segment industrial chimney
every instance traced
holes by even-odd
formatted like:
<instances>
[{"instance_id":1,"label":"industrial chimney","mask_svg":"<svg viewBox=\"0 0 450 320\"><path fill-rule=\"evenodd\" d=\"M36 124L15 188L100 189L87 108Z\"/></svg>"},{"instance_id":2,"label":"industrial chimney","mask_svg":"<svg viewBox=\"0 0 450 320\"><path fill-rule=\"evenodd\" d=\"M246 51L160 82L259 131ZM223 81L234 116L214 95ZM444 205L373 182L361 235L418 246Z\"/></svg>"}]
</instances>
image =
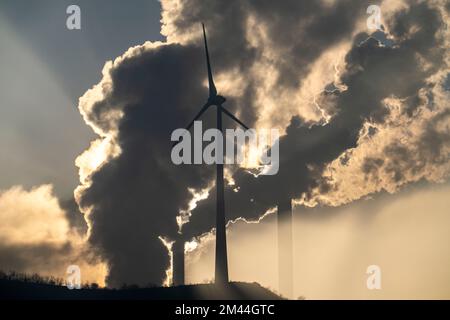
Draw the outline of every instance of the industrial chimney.
<instances>
[{"instance_id":1,"label":"industrial chimney","mask_svg":"<svg viewBox=\"0 0 450 320\"><path fill-rule=\"evenodd\" d=\"M172 247L173 262L172 268L173 278L172 285L176 286L185 285L185 269L184 252L184 248L185 242L181 235L173 244Z\"/></svg>"},{"instance_id":2,"label":"industrial chimney","mask_svg":"<svg viewBox=\"0 0 450 320\"><path fill-rule=\"evenodd\" d=\"M277 216L278 232L278 261L279 283L279 292L291 299L293 295L293 256L292 233L292 206L291 199L284 199L278 202L278 212Z\"/></svg>"}]
</instances>

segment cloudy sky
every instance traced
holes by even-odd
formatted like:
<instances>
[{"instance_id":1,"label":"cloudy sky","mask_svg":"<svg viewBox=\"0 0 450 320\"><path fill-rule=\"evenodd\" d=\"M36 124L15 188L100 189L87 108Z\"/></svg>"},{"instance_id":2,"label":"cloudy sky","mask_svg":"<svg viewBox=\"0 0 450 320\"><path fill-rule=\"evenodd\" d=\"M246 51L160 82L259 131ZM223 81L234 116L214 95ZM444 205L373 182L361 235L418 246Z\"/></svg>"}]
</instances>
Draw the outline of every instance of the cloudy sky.
<instances>
[{"instance_id":1,"label":"cloudy sky","mask_svg":"<svg viewBox=\"0 0 450 320\"><path fill-rule=\"evenodd\" d=\"M450 153L450 80L450 1L362 1L358 0L278 1L134 1L132 6L120 1L3 1L0 5L0 39L1 43L0 107L0 217L0 269L62 276L68 264L80 264L85 281L94 281L114 287L126 283L163 284L170 269L170 256L164 242L178 238L177 217L183 217L182 235L188 243L187 280L194 283L211 280L213 268L214 166L175 166L170 159L170 132L187 124L207 97L206 76L200 22L206 23L218 92L227 97L226 107L254 129L280 129L280 172L273 176L255 176L256 167L227 166L226 200L231 280L256 281L277 291L276 266L276 225L272 211L279 201L294 201L295 297L320 298L450 298L450 262L448 224ZM365 284L367 265L380 265L383 276L383 290L368 291ZM66 29L66 7L76 3L81 9L81 30ZM369 30L367 8L375 4L381 8L381 29ZM205 113L204 126L213 125L213 114Z\"/></svg>"}]
</instances>

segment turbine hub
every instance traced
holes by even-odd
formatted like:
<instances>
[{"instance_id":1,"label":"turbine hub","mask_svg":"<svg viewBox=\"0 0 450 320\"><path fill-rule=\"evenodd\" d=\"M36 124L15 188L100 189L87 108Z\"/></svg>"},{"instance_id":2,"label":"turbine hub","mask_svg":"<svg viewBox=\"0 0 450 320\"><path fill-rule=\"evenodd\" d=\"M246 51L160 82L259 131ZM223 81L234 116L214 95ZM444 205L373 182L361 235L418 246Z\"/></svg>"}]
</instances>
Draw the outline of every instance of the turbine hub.
<instances>
[{"instance_id":1,"label":"turbine hub","mask_svg":"<svg viewBox=\"0 0 450 320\"><path fill-rule=\"evenodd\" d=\"M222 105L226 100L226 98L220 95L216 95L214 96L209 98L210 103L213 105Z\"/></svg>"}]
</instances>

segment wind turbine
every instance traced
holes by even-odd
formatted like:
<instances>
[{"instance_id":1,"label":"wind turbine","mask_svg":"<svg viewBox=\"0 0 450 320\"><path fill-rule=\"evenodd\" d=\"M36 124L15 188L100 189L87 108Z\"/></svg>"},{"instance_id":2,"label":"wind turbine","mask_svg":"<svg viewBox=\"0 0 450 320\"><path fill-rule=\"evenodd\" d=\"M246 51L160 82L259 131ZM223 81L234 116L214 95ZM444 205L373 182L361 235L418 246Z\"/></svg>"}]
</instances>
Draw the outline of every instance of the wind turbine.
<instances>
[{"instance_id":1,"label":"wind turbine","mask_svg":"<svg viewBox=\"0 0 450 320\"><path fill-rule=\"evenodd\" d=\"M227 248L226 237L226 223L225 214L224 191L224 161L221 163L216 163L216 239L215 262L215 284L227 284L229 280L228 273ZM247 129L249 128L222 106L226 99L222 96L217 94L217 91L214 83L207 43L206 33L204 24L202 24L208 76L209 96L205 105L201 108L199 112L186 128L188 130L191 128L195 121L197 121L208 108L212 106L216 106L217 120L217 129L221 132L223 138L222 118L222 114L225 114L244 128Z\"/></svg>"}]
</instances>

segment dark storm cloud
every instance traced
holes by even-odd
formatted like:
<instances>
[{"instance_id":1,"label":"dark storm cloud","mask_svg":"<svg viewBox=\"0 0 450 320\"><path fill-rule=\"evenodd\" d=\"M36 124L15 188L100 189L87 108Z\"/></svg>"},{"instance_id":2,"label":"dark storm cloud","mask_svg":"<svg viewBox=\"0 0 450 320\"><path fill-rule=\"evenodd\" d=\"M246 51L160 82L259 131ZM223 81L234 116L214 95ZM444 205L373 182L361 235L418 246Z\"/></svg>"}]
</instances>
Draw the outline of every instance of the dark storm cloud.
<instances>
[{"instance_id":1,"label":"dark storm cloud","mask_svg":"<svg viewBox=\"0 0 450 320\"><path fill-rule=\"evenodd\" d=\"M383 46L373 38L361 43L359 39L366 39L370 36L366 34L357 34L352 50L346 55L347 69L341 80L349 89L335 95L333 102L339 109L338 114L326 126L310 126L297 117L293 118L285 136L280 139L280 172L274 176L261 176L256 179L246 171L240 170L233 175L236 185L226 190L227 217L231 220L241 217L250 218L257 218L268 209L276 205L280 200L298 198L304 193L308 199L310 190L317 188L324 194L332 187L322 177L324 167L348 149L356 147L360 131L366 120L382 123L388 111L381 100L393 96L408 99L408 108L414 110L418 105L416 96L425 83L425 79L439 70L443 63L443 50L437 42L435 35L442 22L438 13L422 3L398 14L392 21L397 37L404 37L410 30L412 21L419 27L419 31L413 36L402 41L394 47ZM184 232L190 236L196 236L214 227L214 211L215 199L213 195L205 201L201 201L193 212L190 223L184 227ZM390 160L390 169L400 181L404 166L398 165L399 161L407 161L408 154L400 143L386 148L384 153ZM376 167L381 159L367 159L363 169L368 173L376 174ZM417 57L418 52L432 65L425 71ZM441 138L435 139L431 146L447 138L438 133ZM232 191L236 186L240 187L238 193Z\"/></svg>"},{"instance_id":2,"label":"dark storm cloud","mask_svg":"<svg viewBox=\"0 0 450 320\"><path fill-rule=\"evenodd\" d=\"M229 1L205 1L194 0L184 2L179 14L172 18L171 22L181 34L185 30L195 29L201 20L206 23L208 30L208 36L211 40L209 45L216 73L236 68L244 75L247 75L265 49L261 47L252 47L247 38L247 34L253 35L254 30L249 29L248 21L251 16L257 24L266 27L271 48L277 51L283 52L282 59L272 62L279 72L277 83L278 88L284 88L288 87L297 88L302 79L311 69L311 63L317 59L326 49L332 47L341 41L349 39L357 21L365 12L368 5L375 2L363 1L337 1L332 5L328 5L321 1L280 1L262 0L241 2L237 0ZM254 93L258 86L251 77L246 77L246 82L245 94L236 101L230 98L227 104L228 108L234 109L236 102L240 105L241 118L250 126L255 119L255 109Z\"/></svg>"},{"instance_id":3,"label":"dark storm cloud","mask_svg":"<svg viewBox=\"0 0 450 320\"><path fill-rule=\"evenodd\" d=\"M191 196L186 187L203 188L212 178L213 168L195 166L179 167L172 165L169 157L171 144L168 138L175 128L184 127L204 103L207 93L202 84L205 77L204 53L200 43L190 46L166 45L143 52L120 63L111 73L113 89L106 98L95 104L88 116L89 121L106 132L113 130L109 116L113 110L122 110L123 116L118 125L118 144L122 150L120 156L110 161L92 176L92 184L82 195L79 204L86 208L92 206L93 210L88 218L91 224L90 241L109 264L110 272L107 282L113 286L129 283L160 283L169 262L167 251L157 236L176 237L177 226L175 218L180 209L186 209ZM265 12L278 12L278 18L267 23L274 26L285 17L290 22L320 11L335 18L345 12L341 9L321 11L321 5L305 6L293 1L291 10L287 7L275 7L269 3L253 4L248 8L238 2L228 3L217 1L204 6L194 2L184 3L182 17L188 19L176 21L179 28L205 21L211 38L211 53L214 58L214 67L217 73L236 66L245 74L262 48L249 48L245 36L245 19L250 11L266 19ZM308 43L310 53L299 61L295 61L302 47L298 41L283 63L288 71L292 63L299 72L327 47L344 35L342 30L329 25L325 39L313 41L314 36L323 31L321 24L312 24L308 30L313 34ZM239 103L248 105L242 116L250 125L255 119L255 110L252 105L254 87L250 81ZM288 46L292 38L279 39L273 34L277 46ZM232 111L236 110L236 101L230 98L227 107ZM347 31L351 30L353 21L339 23ZM220 15L220 19L211 19L214 12ZM211 113L205 116L207 125L211 119ZM280 86L287 82L283 76L280 80ZM290 30L288 22L281 27Z\"/></svg>"},{"instance_id":4,"label":"dark storm cloud","mask_svg":"<svg viewBox=\"0 0 450 320\"><path fill-rule=\"evenodd\" d=\"M250 48L245 35L253 31L247 29L247 19L251 16L267 28L270 41L274 49L284 52L283 59L274 62L276 67L280 72L277 81L277 87L298 87L299 83L311 68L311 64L325 51L343 40L349 38L358 18L364 15L369 2L339 1L330 6L319 1L284 1L280 2L268 1L252 1L244 3L237 1L222 2L213 0L205 6L196 1L190 1L185 4L180 13L172 22L179 30L188 29L200 21L206 21L209 32L211 52L219 72L238 66L242 73L246 74L257 58L261 55L263 48ZM259 177L256 181L253 176L243 171L239 171L234 178L241 189L236 194L231 187L227 191L227 207L228 217L232 219L242 216L255 218L279 199L293 195L307 186L313 185L316 180L312 175L321 173L317 167L309 173L305 161L299 161L285 150L291 150L290 144L294 143L296 137L292 136L288 139L283 139L280 144L281 162L281 172L275 177ZM182 227L187 238L208 230L214 223L214 201L215 189L213 189L208 200L200 202L189 224ZM238 101L243 120L251 125L254 119L254 114L258 107L252 99L258 84L251 82L252 78L248 77L247 94ZM297 118L292 121L289 131L295 131L294 127L299 126L297 136L305 137L311 135L306 128L301 126L302 120ZM328 161L341 152L337 152L329 152ZM331 149L340 144L330 140ZM280 187L275 190L271 187L275 183ZM229 104L234 107L235 101L231 100ZM316 154L319 150L311 150L312 154ZM284 164L291 158L292 164ZM291 173L288 167L296 167ZM283 106L279 106L282 113ZM338 136L337 139L345 139Z\"/></svg>"},{"instance_id":5,"label":"dark storm cloud","mask_svg":"<svg viewBox=\"0 0 450 320\"><path fill-rule=\"evenodd\" d=\"M73 228L81 235L85 235L87 231L87 224L83 217L82 213L81 213L77 204L74 198L71 198L66 200L59 200L59 205L63 210L71 228Z\"/></svg>"},{"instance_id":6,"label":"dark storm cloud","mask_svg":"<svg viewBox=\"0 0 450 320\"><path fill-rule=\"evenodd\" d=\"M109 285L118 286L126 283L149 284L160 284L169 262L167 250L157 237L162 236L174 239L177 232L176 217L181 209L186 209L191 196L187 187L197 188L204 187L209 180L212 170L198 166L184 168L173 165L170 158L171 145L170 136L174 129L186 125L204 102L207 92L202 85L205 67L201 47L183 47L179 45L164 45L154 50L144 51L137 56L126 59L110 72L115 89L105 99L94 105L90 119L105 130L110 130L110 123L103 120L108 112L117 108L124 112L118 126L118 144L122 150L120 156L110 161L92 176L92 186L83 193L80 203L82 207L94 206L89 218L91 225L91 234L90 241L109 264L110 272L107 280Z\"/></svg>"},{"instance_id":7,"label":"dark storm cloud","mask_svg":"<svg viewBox=\"0 0 450 320\"><path fill-rule=\"evenodd\" d=\"M111 124L110 114L115 110L121 111L123 116L117 123L117 143L121 150L120 156L110 160L91 176L92 184L82 192L79 204L84 208L93 208L88 217L91 229L90 241L110 266L109 285L118 286L124 283L161 283L169 263L167 251L157 236L176 237L177 227L175 219L181 209L186 209L191 196L187 188L204 188L214 177L214 167L200 166L174 166L170 159L170 134L176 128L185 127L206 100L204 52L200 41L183 45L171 44L139 50L113 66L110 70L112 85L105 98L95 103L87 115L89 121L106 132L116 130L116 123ZM231 187L226 189L226 208L228 220L239 217L257 218L280 200L308 195L315 186L325 193L332 188L322 176L325 166L348 149L355 147L363 124L368 119L381 123L388 112L381 100L393 95L397 97L414 97L424 84L424 79L439 68L442 58L434 37L439 21L439 15L424 3L405 11L392 21L396 35L400 37L408 32L410 19L423 28L413 36L402 40L394 47L383 46L376 39L361 42L370 36L362 33L356 37L352 48L346 57L347 69L341 78L348 89L342 92L324 93L322 97L338 107L338 114L323 126L307 122L299 116L294 116L280 142L280 170L277 176L261 176L257 178L243 170L236 170L233 177L240 192L234 192ZM178 15L170 17L172 26L182 34L184 30L197 30L200 21L206 22L215 74L237 68L246 80L242 95L228 100L226 106L233 112L239 109L242 119L251 127L256 120L258 107L253 100L258 85L250 74L250 70L265 48L251 47L246 38L247 20L251 16L267 28L272 49L284 52L283 58L273 63L280 72L277 82L278 87L298 87L314 61L328 49L342 41L350 38L356 22L365 14L368 3L364 1L338 1L332 4L316 1L253 1L248 2L234 1L186 1ZM187 239L210 230L214 224L215 210L215 189L207 199L198 203L189 223L183 226L183 234ZM431 62L431 68L424 72L415 54L420 53ZM212 111L204 119L207 126L213 124Z\"/></svg>"}]
</instances>

